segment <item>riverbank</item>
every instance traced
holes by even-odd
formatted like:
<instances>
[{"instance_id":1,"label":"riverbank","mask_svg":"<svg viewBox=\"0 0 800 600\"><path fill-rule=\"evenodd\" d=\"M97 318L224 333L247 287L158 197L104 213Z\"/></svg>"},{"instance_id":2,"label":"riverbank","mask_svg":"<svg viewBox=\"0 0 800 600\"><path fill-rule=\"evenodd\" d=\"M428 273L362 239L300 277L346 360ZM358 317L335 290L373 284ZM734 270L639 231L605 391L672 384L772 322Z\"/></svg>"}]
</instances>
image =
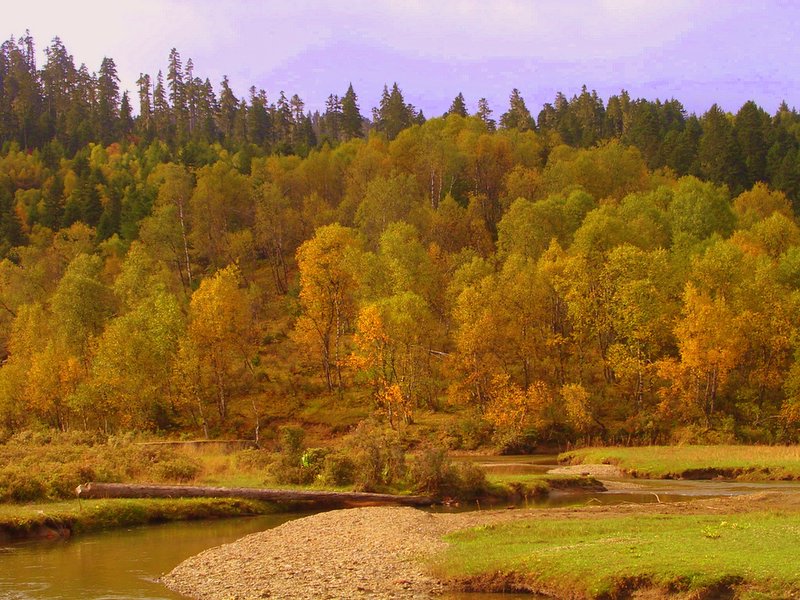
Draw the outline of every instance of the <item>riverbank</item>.
<instances>
[{"instance_id":1,"label":"riverbank","mask_svg":"<svg viewBox=\"0 0 800 600\"><path fill-rule=\"evenodd\" d=\"M796 533L800 528L800 497L780 493L667 504L600 506L566 509L484 511L450 514L432 514L409 508L364 508L318 514L206 551L184 562L162 579L169 588L195 599L286 597L301 599L320 598L426 598L448 590L545 592L558 598L610 598L637 592L649 598L710 597L747 591L752 597L775 598L800 594L800 576L789 557L796 556L800 546Z\"/></svg>"},{"instance_id":2,"label":"riverbank","mask_svg":"<svg viewBox=\"0 0 800 600\"><path fill-rule=\"evenodd\" d=\"M68 501L32 504L0 504L0 541L15 541L27 539L47 539L66 538L79 533L109 529L174 521L212 519L330 509L333 505L326 499L324 490L298 487L286 491L287 495L305 490L324 497L316 504L313 499L300 502L277 502L234 497L230 498L129 498ZM522 503L534 498L545 497L554 490L561 492L579 492L602 491L606 488L592 477L535 475L524 479L500 478L490 482L485 493L468 501L486 506L508 503ZM447 498L447 504L458 505L463 499Z\"/></svg>"},{"instance_id":3,"label":"riverbank","mask_svg":"<svg viewBox=\"0 0 800 600\"><path fill-rule=\"evenodd\" d=\"M758 446L720 445L716 446L661 446L584 448L563 453L558 456L559 463L576 466L573 472L581 472L580 465L592 465L605 464L619 469L623 476L662 479L707 479L720 478L744 481L785 481L800 480L800 446ZM592 474L599 475L595 469Z\"/></svg>"},{"instance_id":4,"label":"riverbank","mask_svg":"<svg viewBox=\"0 0 800 600\"><path fill-rule=\"evenodd\" d=\"M30 539L52 539L67 538L80 533L109 529L178 521L226 518L272 514L288 511L297 507L275 503L232 498L187 498L183 499L113 499L84 501L78 500L53 503L21 505L0 505L0 542L15 541Z\"/></svg>"}]
</instances>

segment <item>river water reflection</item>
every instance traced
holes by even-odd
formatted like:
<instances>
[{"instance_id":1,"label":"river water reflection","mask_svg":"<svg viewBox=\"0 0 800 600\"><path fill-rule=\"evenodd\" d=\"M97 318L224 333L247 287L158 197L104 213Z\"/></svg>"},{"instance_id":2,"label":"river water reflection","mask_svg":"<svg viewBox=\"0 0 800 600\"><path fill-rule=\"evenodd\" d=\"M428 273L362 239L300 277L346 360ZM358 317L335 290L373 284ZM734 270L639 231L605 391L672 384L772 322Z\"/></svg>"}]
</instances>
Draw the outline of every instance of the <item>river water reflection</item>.
<instances>
[{"instance_id":1,"label":"river water reflection","mask_svg":"<svg viewBox=\"0 0 800 600\"><path fill-rule=\"evenodd\" d=\"M0 548L0 597L4 600L101 600L139 599L144 600L174 600L183 597L169 591L155 580L185 559L208 548L233 541L247 534L273 527L301 515L283 515L176 523L83 535L64 541L18 543Z\"/></svg>"}]
</instances>

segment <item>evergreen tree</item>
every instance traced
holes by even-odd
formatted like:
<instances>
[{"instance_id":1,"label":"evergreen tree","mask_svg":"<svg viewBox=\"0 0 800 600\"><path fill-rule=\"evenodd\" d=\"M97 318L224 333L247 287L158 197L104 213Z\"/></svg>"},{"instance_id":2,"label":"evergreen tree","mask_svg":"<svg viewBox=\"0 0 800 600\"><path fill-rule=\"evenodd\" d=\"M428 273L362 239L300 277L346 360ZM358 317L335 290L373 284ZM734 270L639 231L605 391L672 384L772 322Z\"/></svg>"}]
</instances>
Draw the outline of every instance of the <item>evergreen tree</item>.
<instances>
[{"instance_id":1,"label":"evergreen tree","mask_svg":"<svg viewBox=\"0 0 800 600\"><path fill-rule=\"evenodd\" d=\"M125 91L122 96L120 103L119 122L119 132L124 138L130 135L133 130L134 123L131 106L127 90Z\"/></svg>"},{"instance_id":2,"label":"evergreen tree","mask_svg":"<svg viewBox=\"0 0 800 600\"><path fill-rule=\"evenodd\" d=\"M137 129L147 140L152 136L152 112L153 110L151 98L151 82L149 74L140 74L137 81L139 100L139 115L137 121Z\"/></svg>"},{"instance_id":3,"label":"evergreen tree","mask_svg":"<svg viewBox=\"0 0 800 600\"><path fill-rule=\"evenodd\" d=\"M167 75L167 84L169 91L169 98L172 109L172 121L178 141L185 141L188 136L189 130L189 119L183 70L180 54L175 48L172 48L169 55Z\"/></svg>"},{"instance_id":4,"label":"evergreen tree","mask_svg":"<svg viewBox=\"0 0 800 600\"><path fill-rule=\"evenodd\" d=\"M726 183L733 194L737 194L741 191L744 178L744 171L731 121L726 113L721 110L715 103L703 116L701 123L703 132L699 144L699 158L701 171L704 177L718 184Z\"/></svg>"},{"instance_id":5,"label":"evergreen tree","mask_svg":"<svg viewBox=\"0 0 800 600\"><path fill-rule=\"evenodd\" d=\"M157 75L156 82L153 93L153 115L154 129L157 136L162 139L167 141L171 141L170 128L170 108L167 99L163 81L163 75L160 70Z\"/></svg>"},{"instance_id":6,"label":"evergreen tree","mask_svg":"<svg viewBox=\"0 0 800 600\"><path fill-rule=\"evenodd\" d=\"M120 108L119 79L114 61L110 58L104 58L101 64L97 85L97 131L100 142L106 146L116 139L118 131Z\"/></svg>"},{"instance_id":7,"label":"evergreen tree","mask_svg":"<svg viewBox=\"0 0 800 600\"><path fill-rule=\"evenodd\" d=\"M463 94L460 91L454 99L445 115L454 114L464 117L468 117L468 114Z\"/></svg>"},{"instance_id":8,"label":"evergreen tree","mask_svg":"<svg viewBox=\"0 0 800 600\"><path fill-rule=\"evenodd\" d=\"M768 114L757 106L753 101L748 101L740 109L735 118L734 127L734 133L744 166L745 172L744 187L749 188L756 182L765 180L767 163L767 144L765 132L769 125L770 120Z\"/></svg>"},{"instance_id":9,"label":"evergreen tree","mask_svg":"<svg viewBox=\"0 0 800 600\"><path fill-rule=\"evenodd\" d=\"M387 139L392 140L404 129L411 126L416 120L418 115L412 105L406 104L401 91L395 81L390 92L385 85L379 107L373 109L375 128L386 135Z\"/></svg>"},{"instance_id":10,"label":"evergreen tree","mask_svg":"<svg viewBox=\"0 0 800 600\"><path fill-rule=\"evenodd\" d=\"M531 130L535 128L533 119L525 104L524 100L521 95L518 89L514 88L511 93L509 110L500 117L500 125L504 128L508 129L515 128L521 131Z\"/></svg>"},{"instance_id":11,"label":"evergreen tree","mask_svg":"<svg viewBox=\"0 0 800 600\"><path fill-rule=\"evenodd\" d=\"M478 108L476 114L484 123L488 131L493 132L496 128L496 121L490 117L493 111L491 109L486 98L480 98L478 102Z\"/></svg>"},{"instance_id":12,"label":"evergreen tree","mask_svg":"<svg viewBox=\"0 0 800 600\"><path fill-rule=\"evenodd\" d=\"M227 76L223 76L220 95L219 104L218 126L221 134L224 140L230 141L234 133L234 128L239 106L239 102L229 85L229 81Z\"/></svg>"},{"instance_id":13,"label":"evergreen tree","mask_svg":"<svg viewBox=\"0 0 800 600\"><path fill-rule=\"evenodd\" d=\"M292 114L289 102L283 90L281 90L277 104L273 113L273 129L275 136L275 141L280 147L285 153L291 144L292 124Z\"/></svg>"},{"instance_id":14,"label":"evergreen tree","mask_svg":"<svg viewBox=\"0 0 800 600\"><path fill-rule=\"evenodd\" d=\"M47 137L58 139L62 144L69 144L71 135L68 127L67 118L73 98L77 75L77 71L74 64L73 58L67 51L59 37L55 37L50 47L45 50L46 62L41 73L41 78L43 85L43 92L47 106Z\"/></svg>"},{"instance_id":15,"label":"evergreen tree","mask_svg":"<svg viewBox=\"0 0 800 600\"><path fill-rule=\"evenodd\" d=\"M588 148L593 146L603 137L603 128L605 117L605 109L595 90L589 93L586 86L584 84L580 95L573 102L575 118L581 131L580 137L578 143L581 147Z\"/></svg>"},{"instance_id":16,"label":"evergreen tree","mask_svg":"<svg viewBox=\"0 0 800 600\"><path fill-rule=\"evenodd\" d=\"M363 137L363 118L360 112L358 104L358 99L351 82L341 102L341 133L344 140Z\"/></svg>"},{"instance_id":17,"label":"evergreen tree","mask_svg":"<svg viewBox=\"0 0 800 600\"><path fill-rule=\"evenodd\" d=\"M323 139L338 141L342 135L342 103L338 96L330 94L326 102L326 109L320 121L320 129Z\"/></svg>"},{"instance_id":18,"label":"evergreen tree","mask_svg":"<svg viewBox=\"0 0 800 600\"><path fill-rule=\"evenodd\" d=\"M253 143L262 147L268 143L271 136L271 120L268 111L268 103L266 93L263 89L257 91L254 86L250 88L250 105L247 111L247 121L248 139Z\"/></svg>"}]
</instances>

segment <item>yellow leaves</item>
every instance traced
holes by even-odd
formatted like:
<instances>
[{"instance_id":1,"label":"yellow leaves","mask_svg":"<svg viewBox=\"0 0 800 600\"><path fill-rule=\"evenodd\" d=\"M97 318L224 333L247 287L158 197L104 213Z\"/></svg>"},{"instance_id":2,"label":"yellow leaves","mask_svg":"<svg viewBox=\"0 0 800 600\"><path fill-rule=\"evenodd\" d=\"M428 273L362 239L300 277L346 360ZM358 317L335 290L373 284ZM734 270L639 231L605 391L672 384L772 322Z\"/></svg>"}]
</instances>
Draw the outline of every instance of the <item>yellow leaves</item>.
<instances>
[{"instance_id":1,"label":"yellow leaves","mask_svg":"<svg viewBox=\"0 0 800 600\"><path fill-rule=\"evenodd\" d=\"M203 281L198 289L192 296L190 303L190 321L187 333L198 345L211 351L216 350L222 351L238 348L241 342L246 341L246 334L252 321L248 298L246 292L238 286L241 278L237 265L229 265L210 278Z\"/></svg>"},{"instance_id":2,"label":"yellow leaves","mask_svg":"<svg viewBox=\"0 0 800 600\"><path fill-rule=\"evenodd\" d=\"M327 385L332 390L334 383L332 373L340 368L338 357L345 328L355 309L355 294L357 287L356 273L361 255L360 243L352 229L336 224L318 228L314 237L301 245L297 252L297 261L300 272L300 299L303 315L298 321L299 333L296 339L313 343L312 348L319 352Z\"/></svg>"},{"instance_id":3,"label":"yellow leaves","mask_svg":"<svg viewBox=\"0 0 800 600\"><path fill-rule=\"evenodd\" d=\"M587 390L581 384L567 384L561 387L561 396L564 402L564 406L569 423L579 432L586 432L592 427L593 421L590 409L590 396Z\"/></svg>"},{"instance_id":4,"label":"yellow leaves","mask_svg":"<svg viewBox=\"0 0 800 600\"><path fill-rule=\"evenodd\" d=\"M723 297L712 298L699 292L693 285L687 284L684 300L684 318L674 327L680 350L682 363L690 369L699 370L715 368L724 376L737 364L745 346L738 324L738 320Z\"/></svg>"},{"instance_id":5,"label":"yellow leaves","mask_svg":"<svg viewBox=\"0 0 800 600\"><path fill-rule=\"evenodd\" d=\"M395 419L399 418L407 423L411 420L412 408L410 401L403 393L399 385L395 383L379 390L376 396L376 403L379 409L386 414L392 426L395 427Z\"/></svg>"},{"instance_id":6,"label":"yellow leaves","mask_svg":"<svg viewBox=\"0 0 800 600\"><path fill-rule=\"evenodd\" d=\"M548 422L548 411L552 406L554 398L551 392L545 383L541 381L536 381L526 390L510 381L507 375L496 375L493 380L490 401L483 416L494 426L503 430L519 432L531 427L540 428Z\"/></svg>"}]
</instances>

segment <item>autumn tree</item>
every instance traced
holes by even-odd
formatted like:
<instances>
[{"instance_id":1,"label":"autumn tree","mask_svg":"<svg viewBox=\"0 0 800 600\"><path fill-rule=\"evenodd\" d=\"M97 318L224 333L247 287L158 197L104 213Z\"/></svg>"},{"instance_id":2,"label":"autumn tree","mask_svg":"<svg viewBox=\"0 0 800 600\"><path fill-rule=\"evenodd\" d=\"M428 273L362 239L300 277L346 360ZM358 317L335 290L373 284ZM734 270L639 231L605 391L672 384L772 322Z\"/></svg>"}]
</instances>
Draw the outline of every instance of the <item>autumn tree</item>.
<instances>
[{"instance_id":1,"label":"autumn tree","mask_svg":"<svg viewBox=\"0 0 800 600\"><path fill-rule=\"evenodd\" d=\"M343 348L344 338L355 315L356 306L354 294L357 286L356 271L361 251L361 245L354 231L337 224L319 227L313 237L302 244L297 252L297 263L300 275L300 300L302 312L296 323L295 332L297 341L320 359L324 380L329 391L342 386L342 369L345 357Z\"/></svg>"},{"instance_id":2,"label":"autumn tree","mask_svg":"<svg viewBox=\"0 0 800 600\"><path fill-rule=\"evenodd\" d=\"M180 339L175 379L178 391L186 406L192 411L197 422L208 436L210 426L223 426L229 417L231 398L235 391L240 391L248 385L252 374L252 360L256 347L256 331L251 303L247 290L242 287L241 273L234 264L217 271L211 278L204 279L191 297L186 335ZM209 414L208 406L214 407L215 415Z\"/></svg>"}]
</instances>

